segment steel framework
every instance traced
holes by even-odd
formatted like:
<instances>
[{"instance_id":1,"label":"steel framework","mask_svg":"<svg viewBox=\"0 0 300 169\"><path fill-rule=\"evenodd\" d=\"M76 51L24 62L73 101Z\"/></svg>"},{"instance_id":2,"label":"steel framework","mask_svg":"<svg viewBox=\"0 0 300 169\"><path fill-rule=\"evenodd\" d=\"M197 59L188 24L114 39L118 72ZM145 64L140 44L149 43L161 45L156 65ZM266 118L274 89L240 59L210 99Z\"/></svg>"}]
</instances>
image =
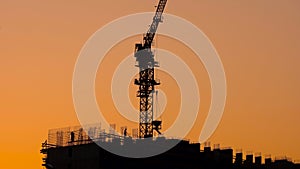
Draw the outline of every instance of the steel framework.
<instances>
[{"instance_id":1,"label":"steel framework","mask_svg":"<svg viewBox=\"0 0 300 169\"><path fill-rule=\"evenodd\" d=\"M155 72L154 68L159 66L158 62L155 61L153 53L151 49L152 43L156 33L159 23L162 22L162 15L166 5L167 0L160 0L154 17L153 16L153 21L149 29L143 38L143 43L135 44L135 55L137 63L137 67L139 67L139 79L135 79L135 85L139 85L139 89L136 96L140 98L140 102L139 133L139 137L144 138L153 137L153 130L155 130L160 134L161 125L161 121L153 121L153 94L155 90L155 86L161 83L155 80Z\"/></svg>"}]
</instances>

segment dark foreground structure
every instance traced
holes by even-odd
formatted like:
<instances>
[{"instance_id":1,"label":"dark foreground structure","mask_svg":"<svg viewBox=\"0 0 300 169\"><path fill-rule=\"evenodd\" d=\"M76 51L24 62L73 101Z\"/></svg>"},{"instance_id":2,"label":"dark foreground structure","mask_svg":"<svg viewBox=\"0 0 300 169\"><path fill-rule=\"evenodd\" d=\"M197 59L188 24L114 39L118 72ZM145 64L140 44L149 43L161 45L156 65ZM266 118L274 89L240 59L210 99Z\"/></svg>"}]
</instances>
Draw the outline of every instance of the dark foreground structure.
<instances>
[{"instance_id":1,"label":"dark foreground structure","mask_svg":"<svg viewBox=\"0 0 300 169\"><path fill-rule=\"evenodd\" d=\"M43 159L44 163L43 166L48 169L117 169L121 168L130 169L154 169L152 168L159 169L300 169L300 165L296 164L285 158L278 158L273 161L270 157L266 157L263 165L262 158L260 155L247 154L245 159L243 159L243 153L239 152L234 155L232 148L220 148L217 144L213 149L207 144L202 151L200 148L200 143L191 143L185 140L172 139L168 139L161 137L152 140L152 144L164 145L170 142L178 141L177 145L164 153L159 155L147 158L130 158L118 156L103 149L90 139L92 135L94 139L107 145L125 149L127 145L138 144L143 140L126 136L121 136L114 133L106 133L103 131L93 128L88 131L89 137L80 127L74 128L75 127L56 130L50 130L47 141L43 143L41 151L45 156Z\"/></svg>"}]
</instances>

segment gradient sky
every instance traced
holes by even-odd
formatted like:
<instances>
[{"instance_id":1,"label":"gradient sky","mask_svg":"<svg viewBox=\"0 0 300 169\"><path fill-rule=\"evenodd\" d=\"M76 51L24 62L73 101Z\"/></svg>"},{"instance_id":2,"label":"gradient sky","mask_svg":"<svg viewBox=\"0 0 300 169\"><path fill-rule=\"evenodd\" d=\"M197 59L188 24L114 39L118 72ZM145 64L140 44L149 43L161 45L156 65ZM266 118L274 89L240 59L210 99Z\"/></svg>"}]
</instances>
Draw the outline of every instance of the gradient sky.
<instances>
[{"instance_id":1,"label":"gradient sky","mask_svg":"<svg viewBox=\"0 0 300 169\"><path fill-rule=\"evenodd\" d=\"M300 125L299 121L300 117L300 75L300 39L300 0L226 0L222 1L212 0L168 0L166 12L185 18L200 28L210 39L215 46L222 60L227 78L228 91L226 107L221 123L209 141L234 148L241 148L245 151L262 152L262 154L287 155L295 160L300 159L300 137L299 133ZM72 104L72 76L75 63L82 46L94 32L109 22L122 16L139 12L153 12L157 1L126 0L112 1L86 0L88 1L70 0L61 1L53 0L40 1L36 0L19 1L15 0L0 0L0 76L1 80L0 87L0 135L0 167L4 169L27 168L41 168L41 157L39 153L40 145L47 137L48 129L79 124ZM210 100L207 76L202 68L198 70L192 63L193 55L188 49L178 50L179 42L173 42L168 45L163 45L171 39L164 37L159 37L159 47L174 51L188 62L195 73L201 77L196 78L203 86L199 89L204 91L204 102L201 110L205 113ZM133 51L134 41L141 38L136 37L127 40L118 45L109 53L107 58L115 57L110 64L104 64L111 69L100 68L96 84L107 78L120 59ZM200 115L194 128L188 136L191 140L197 140L204 117ZM161 73L159 78L176 89L175 82L167 75ZM104 89L110 84L106 84L104 88L96 88L97 95L101 104L105 94ZM103 109L109 111L114 110L112 105L107 104ZM170 115L166 126L171 123L174 116ZM101 76L102 69L108 72L106 76ZM161 86L167 90L167 86Z\"/></svg>"}]
</instances>

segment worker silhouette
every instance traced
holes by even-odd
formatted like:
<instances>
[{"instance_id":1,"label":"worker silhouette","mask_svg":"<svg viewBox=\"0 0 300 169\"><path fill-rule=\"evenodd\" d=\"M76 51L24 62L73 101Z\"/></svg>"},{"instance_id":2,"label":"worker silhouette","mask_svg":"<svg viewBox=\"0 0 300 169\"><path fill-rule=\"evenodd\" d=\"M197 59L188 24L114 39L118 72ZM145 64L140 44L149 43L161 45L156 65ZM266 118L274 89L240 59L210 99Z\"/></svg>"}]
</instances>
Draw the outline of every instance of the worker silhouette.
<instances>
[{"instance_id":1,"label":"worker silhouette","mask_svg":"<svg viewBox=\"0 0 300 169\"><path fill-rule=\"evenodd\" d=\"M70 135L71 138L71 142L74 142L75 137L75 133L73 132L71 132Z\"/></svg>"},{"instance_id":2,"label":"worker silhouette","mask_svg":"<svg viewBox=\"0 0 300 169\"><path fill-rule=\"evenodd\" d=\"M124 133L124 136L127 136L127 128L125 128L124 131L123 135Z\"/></svg>"}]
</instances>

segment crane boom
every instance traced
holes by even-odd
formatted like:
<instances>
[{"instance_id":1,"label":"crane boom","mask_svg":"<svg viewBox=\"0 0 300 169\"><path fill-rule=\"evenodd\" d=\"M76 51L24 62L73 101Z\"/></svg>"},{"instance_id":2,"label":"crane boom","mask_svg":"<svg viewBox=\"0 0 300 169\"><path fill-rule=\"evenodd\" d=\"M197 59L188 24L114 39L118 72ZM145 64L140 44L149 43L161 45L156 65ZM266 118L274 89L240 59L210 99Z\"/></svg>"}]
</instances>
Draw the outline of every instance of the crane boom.
<instances>
[{"instance_id":1,"label":"crane boom","mask_svg":"<svg viewBox=\"0 0 300 169\"><path fill-rule=\"evenodd\" d=\"M167 1L168 0L160 0L154 17L153 16L153 21L149 29L144 38L144 48L151 48L152 43L156 33L159 23L162 22L162 15L166 5Z\"/></svg>"},{"instance_id":2,"label":"crane boom","mask_svg":"<svg viewBox=\"0 0 300 169\"><path fill-rule=\"evenodd\" d=\"M158 67L158 62L155 61L153 52L151 50L151 46L157 30L159 23L162 22L162 15L166 5L167 0L160 0L154 17L153 16L153 21L148 31L143 38L143 43L139 43L135 45L135 56L137 63L136 67L139 67L139 78L134 81L135 85L139 85L139 89L136 96L140 98L140 102L139 109L140 107L139 122L139 137L144 138L153 137L153 130L157 131L158 135L162 133L159 131L161 128L161 121L153 120L153 94L155 90L155 86L161 84L154 79L154 67Z\"/></svg>"}]
</instances>

